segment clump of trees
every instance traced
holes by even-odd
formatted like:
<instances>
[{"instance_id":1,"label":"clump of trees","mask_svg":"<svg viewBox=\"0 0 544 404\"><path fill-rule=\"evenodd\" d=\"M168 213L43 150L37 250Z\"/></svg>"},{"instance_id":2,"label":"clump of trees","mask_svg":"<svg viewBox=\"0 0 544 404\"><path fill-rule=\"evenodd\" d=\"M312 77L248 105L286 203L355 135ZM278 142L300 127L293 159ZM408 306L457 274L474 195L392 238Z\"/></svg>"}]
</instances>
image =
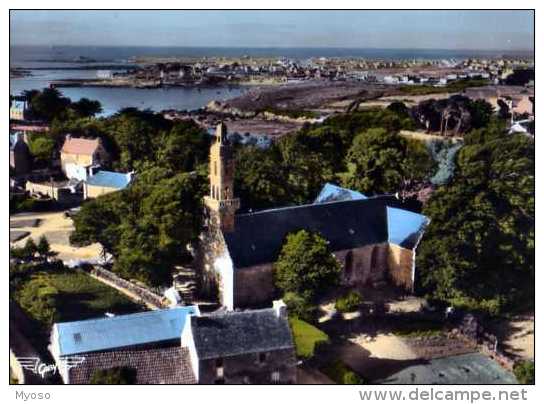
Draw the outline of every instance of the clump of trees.
<instances>
[{"instance_id":1,"label":"clump of trees","mask_svg":"<svg viewBox=\"0 0 544 404\"><path fill-rule=\"evenodd\" d=\"M341 266L328 247L328 243L321 235L303 230L287 236L278 259L274 266L275 286L285 294L285 300L292 314L297 315L301 318L311 320L318 298L340 282Z\"/></svg>"},{"instance_id":2,"label":"clump of trees","mask_svg":"<svg viewBox=\"0 0 544 404\"><path fill-rule=\"evenodd\" d=\"M454 95L446 99L441 99L437 100L433 99L423 101L412 109L412 114L421 127L430 132L440 132L441 135L448 136L459 136L473 129L477 129L485 127L490 121L493 114L493 106L484 100L478 100L474 101L465 96L459 95Z\"/></svg>"},{"instance_id":3,"label":"clump of trees","mask_svg":"<svg viewBox=\"0 0 544 404\"><path fill-rule=\"evenodd\" d=\"M156 166L140 173L133 185L126 190L102 196L84 204L74 219L75 230L69 239L72 243L82 245L99 242L105 251L115 257L113 270L124 277L133 278L152 285L168 284L171 280L171 274L175 265L187 263L190 258L188 245L196 239L201 230L202 211L201 202L205 178L195 173L181 173L173 175L171 171Z\"/></svg>"},{"instance_id":4,"label":"clump of trees","mask_svg":"<svg viewBox=\"0 0 544 404\"><path fill-rule=\"evenodd\" d=\"M10 257L17 260L28 263L37 262L45 263L59 254L53 251L52 251L49 243L46 237L42 235L36 245L35 241L31 238L28 239L23 247L10 247Z\"/></svg>"},{"instance_id":5,"label":"clump of trees","mask_svg":"<svg viewBox=\"0 0 544 404\"><path fill-rule=\"evenodd\" d=\"M254 147L240 147L237 153L236 189L242 200L242 210L255 210L290 204L311 203L326 182L336 182L372 194L407 190L430 176L434 166L428 150L422 142L406 140L397 134L402 129L415 129L415 123L404 103L393 103L391 108L361 111L331 117L322 124L307 125L297 132L284 137L265 150ZM378 156L363 149L368 146L374 151L386 146L385 150Z\"/></svg>"},{"instance_id":6,"label":"clump of trees","mask_svg":"<svg viewBox=\"0 0 544 404\"><path fill-rule=\"evenodd\" d=\"M373 128L361 133L355 137L352 145L348 151L346 159L349 165L350 170L343 180L345 186L371 195L376 194L393 193L407 189L416 183L425 180L433 170L434 163L424 143L413 140L408 140L395 133L382 128Z\"/></svg>"},{"instance_id":7,"label":"clump of trees","mask_svg":"<svg viewBox=\"0 0 544 404\"><path fill-rule=\"evenodd\" d=\"M32 118L49 122L56 120L62 120L78 118L85 118L92 117L103 111L99 101L91 100L84 98L76 102L72 102L69 97L64 97L58 89L54 88L45 88L42 90L36 90L24 91L23 96L28 100L29 112Z\"/></svg>"},{"instance_id":8,"label":"clump of trees","mask_svg":"<svg viewBox=\"0 0 544 404\"><path fill-rule=\"evenodd\" d=\"M534 142L524 135L508 135L502 122L494 121L488 127L473 131L465 137L465 145L457 154L455 175L450 183L437 189L422 212L432 219L419 248L417 262L421 291L456 306L484 311L491 314L497 314L503 310L521 309L534 303L534 168Z\"/></svg>"}]
</instances>

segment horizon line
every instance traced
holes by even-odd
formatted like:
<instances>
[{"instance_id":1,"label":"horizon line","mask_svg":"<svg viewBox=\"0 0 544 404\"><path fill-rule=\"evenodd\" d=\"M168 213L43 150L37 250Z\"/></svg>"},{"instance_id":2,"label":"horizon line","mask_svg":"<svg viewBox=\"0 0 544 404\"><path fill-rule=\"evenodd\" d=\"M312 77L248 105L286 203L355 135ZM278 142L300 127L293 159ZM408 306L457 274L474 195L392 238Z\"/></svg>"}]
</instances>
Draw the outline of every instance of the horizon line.
<instances>
[{"instance_id":1,"label":"horizon line","mask_svg":"<svg viewBox=\"0 0 544 404\"><path fill-rule=\"evenodd\" d=\"M123 47L134 48L142 48L146 47L155 48L207 48L214 49L218 48L231 49L316 49L337 49L360 50L440 50L463 51L484 51L493 52L497 51L508 52L514 51L535 52L535 48L504 49L498 48L450 48L420 47L401 47L397 48L391 47L364 47L342 46L278 46L266 45L262 46L246 45L238 45L234 46L226 45L131 45L101 45L83 44L79 45L59 44L30 44L22 43L20 44L10 44L9 47L21 47L25 46L46 47L90 47L119 48Z\"/></svg>"}]
</instances>

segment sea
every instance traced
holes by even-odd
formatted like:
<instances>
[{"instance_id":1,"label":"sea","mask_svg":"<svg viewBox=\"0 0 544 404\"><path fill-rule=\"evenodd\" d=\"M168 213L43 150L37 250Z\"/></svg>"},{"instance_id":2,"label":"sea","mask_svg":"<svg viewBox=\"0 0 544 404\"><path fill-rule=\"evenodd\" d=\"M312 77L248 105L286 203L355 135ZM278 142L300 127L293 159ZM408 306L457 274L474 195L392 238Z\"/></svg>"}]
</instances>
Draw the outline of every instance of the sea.
<instances>
[{"instance_id":1,"label":"sea","mask_svg":"<svg viewBox=\"0 0 544 404\"><path fill-rule=\"evenodd\" d=\"M476 57L492 58L503 57L532 57L533 53L529 52L422 49L371 49L339 48L256 48L234 47L125 47L61 46L10 46L10 66L30 70L31 76L10 79L10 95L17 95L26 90L46 88L53 80L94 78L103 65L115 65L120 71L135 58L142 57L256 57L286 58L300 60L317 57L336 58L360 58L390 60L409 59L458 60ZM148 89L72 87L59 90L73 101L86 97L100 101L103 108L102 116L108 116L125 107L133 107L158 111L167 109L186 110L193 110L201 108L213 100L223 101L240 95L249 90L247 86L227 86L210 88L181 87Z\"/></svg>"}]
</instances>

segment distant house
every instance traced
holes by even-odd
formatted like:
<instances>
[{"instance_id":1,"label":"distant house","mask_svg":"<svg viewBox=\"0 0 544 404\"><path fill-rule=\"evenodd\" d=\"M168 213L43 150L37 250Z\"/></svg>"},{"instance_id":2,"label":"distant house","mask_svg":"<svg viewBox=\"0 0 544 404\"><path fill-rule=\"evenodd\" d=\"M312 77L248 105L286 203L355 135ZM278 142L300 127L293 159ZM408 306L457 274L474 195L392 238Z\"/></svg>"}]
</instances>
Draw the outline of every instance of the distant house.
<instances>
[{"instance_id":1,"label":"distant house","mask_svg":"<svg viewBox=\"0 0 544 404\"><path fill-rule=\"evenodd\" d=\"M76 193L80 186L80 181L73 179L69 180L61 181L46 181L40 182L30 181L26 181L25 190L31 195L37 197L48 197L59 202L67 202L72 199L72 195Z\"/></svg>"},{"instance_id":2,"label":"distant house","mask_svg":"<svg viewBox=\"0 0 544 404\"><path fill-rule=\"evenodd\" d=\"M190 315L200 315L197 305L160 310L88 320L53 324L50 350L59 368L59 372L65 384L88 384L96 371L118 367L125 367L136 371L136 384L183 384L195 382L190 362L189 349L180 346L180 335ZM70 368L75 362L79 365Z\"/></svg>"},{"instance_id":3,"label":"distant house","mask_svg":"<svg viewBox=\"0 0 544 404\"><path fill-rule=\"evenodd\" d=\"M257 383L261 384L280 383L296 383L296 359L294 343L288 321L286 307L282 301L275 301L273 308L238 312L218 312L201 316L197 306L187 306L88 320L54 324L52 329L50 350L65 384L89 384L96 372L117 368L124 368L134 374L134 384L170 384Z\"/></svg>"},{"instance_id":4,"label":"distant house","mask_svg":"<svg viewBox=\"0 0 544 404\"><path fill-rule=\"evenodd\" d=\"M10 135L10 166L14 171L16 175L23 175L28 173L31 169L31 163L32 161L30 151L28 146L24 140L22 133L18 132Z\"/></svg>"},{"instance_id":5,"label":"distant house","mask_svg":"<svg viewBox=\"0 0 544 404\"><path fill-rule=\"evenodd\" d=\"M84 199L95 198L96 197L126 188L132 180L132 173L120 173L102 170L87 178L87 179L84 183Z\"/></svg>"},{"instance_id":6,"label":"distant house","mask_svg":"<svg viewBox=\"0 0 544 404\"><path fill-rule=\"evenodd\" d=\"M61 150L61 166L63 171L68 178L72 178L84 181L92 174L92 169L100 166L109 160L109 156L104 148L100 139L95 139L75 138L67 135Z\"/></svg>"},{"instance_id":7,"label":"distant house","mask_svg":"<svg viewBox=\"0 0 544 404\"><path fill-rule=\"evenodd\" d=\"M28 102L24 99L20 98L15 98L12 102L10 108L10 120L18 120L22 121L27 119L28 107Z\"/></svg>"},{"instance_id":8,"label":"distant house","mask_svg":"<svg viewBox=\"0 0 544 404\"><path fill-rule=\"evenodd\" d=\"M286 306L282 301L274 301L274 308L236 312L226 312L197 317L190 317L185 326L181 339L182 345L189 348L192 367L197 383L206 384L251 384L296 383L296 358L294 344L287 317Z\"/></svg>"}]
</instances>

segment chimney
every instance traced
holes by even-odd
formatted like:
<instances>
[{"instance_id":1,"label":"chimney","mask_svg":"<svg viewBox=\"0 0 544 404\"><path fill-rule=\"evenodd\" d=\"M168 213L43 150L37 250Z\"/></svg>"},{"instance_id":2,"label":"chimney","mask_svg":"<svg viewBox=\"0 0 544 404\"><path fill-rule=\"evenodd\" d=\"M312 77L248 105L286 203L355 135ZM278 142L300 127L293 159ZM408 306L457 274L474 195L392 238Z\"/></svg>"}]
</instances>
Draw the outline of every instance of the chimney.
<instances>
[{"instance_id":1,"label":"chimney","mask_svg":"<svg viewBox=\"0 0 544 404\"><path fill-rule=\"evenodd\" d=\"M281 299L273 301L273 308L275 311L277 317L280 318L287 318L287 307L283 300Z\"/></svg>"}]
</instances>

